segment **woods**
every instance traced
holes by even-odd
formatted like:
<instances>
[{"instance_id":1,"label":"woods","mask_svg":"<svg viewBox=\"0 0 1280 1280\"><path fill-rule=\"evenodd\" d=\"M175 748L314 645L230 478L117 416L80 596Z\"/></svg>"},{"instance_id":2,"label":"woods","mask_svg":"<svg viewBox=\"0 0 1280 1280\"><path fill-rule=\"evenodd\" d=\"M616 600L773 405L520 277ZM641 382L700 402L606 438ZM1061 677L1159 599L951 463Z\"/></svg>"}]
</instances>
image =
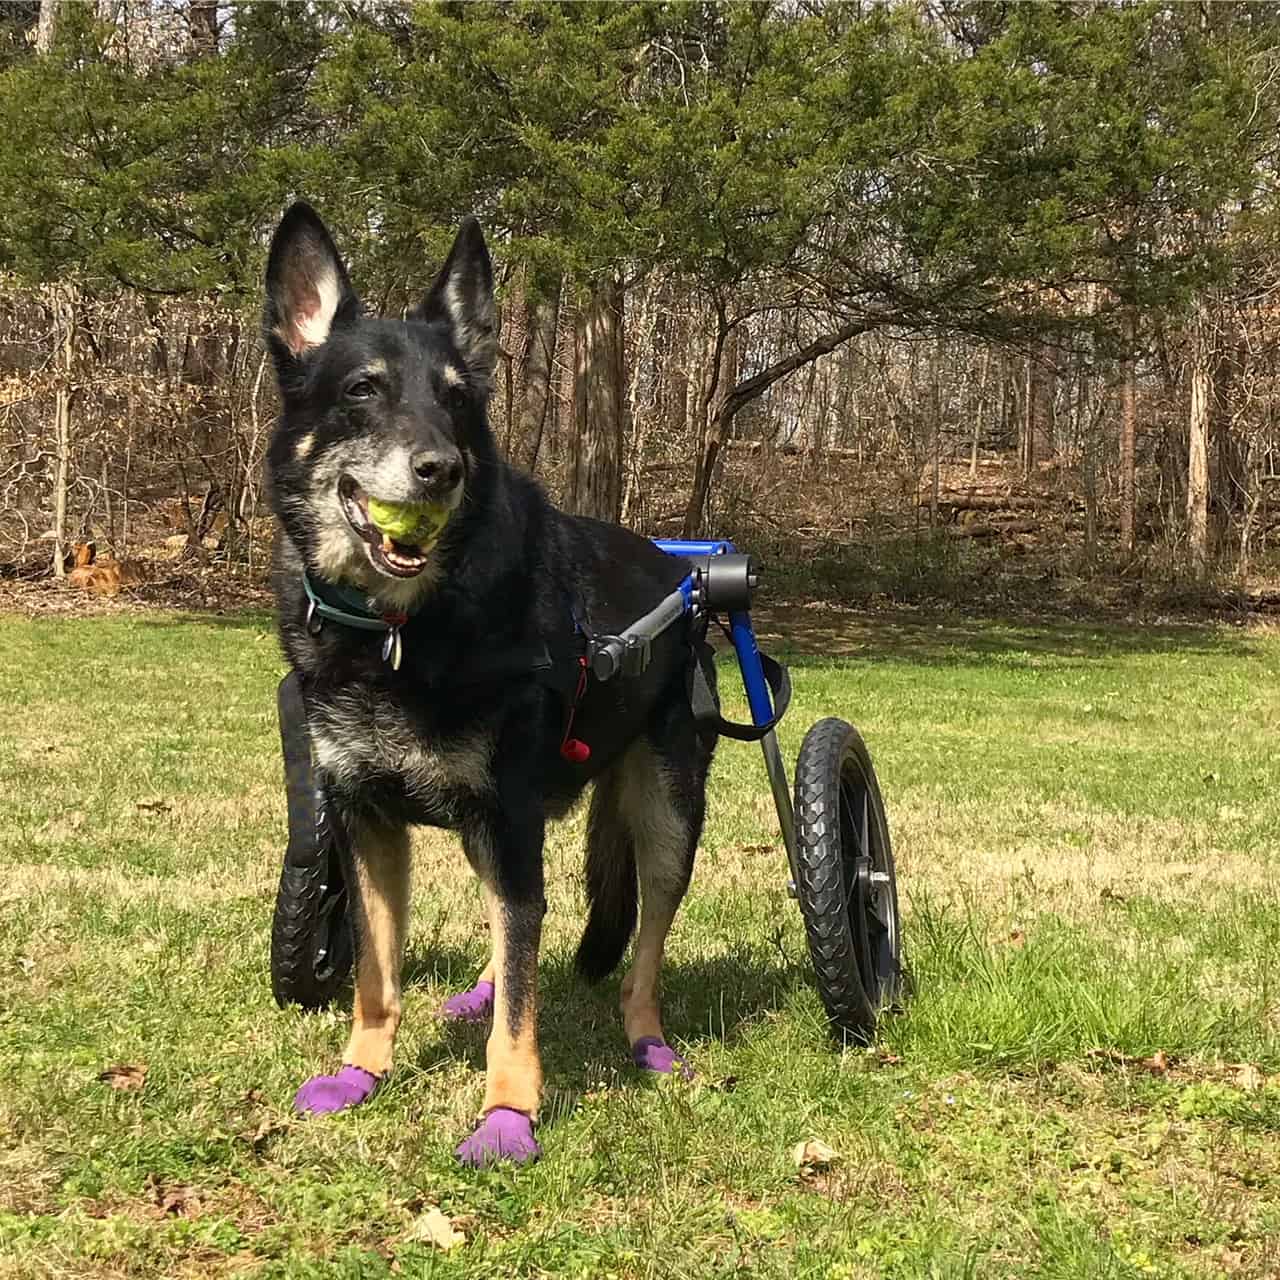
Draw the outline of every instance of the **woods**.
<instances>
[{"instance_id":1,"label":"woods","mask_svg":"<svg viewBox=\"0 0 1280 1280\"><path fill-rule=\"evenodd\" d=\"M0 560L12 574L61 573L71 543L91 540L121 556L158 548L253 573L266 563L260 463L274 410L256 336L265 236L290 198L310 198L338 233L366 305L398 311L415 303L464 213L481 217L501 271L501 354L490 418L506 450L569 507L661 534L738 536L784 561L874 559L905 543L927 558L938 541L1037 557L1057 573L1125 572L1166 579L1265 578L1277 565L1276 168L1280 16L1268 5L723 4L217 4L204 0L42 2L0 8L0 535Z\"/></svg>"}]
</instances>

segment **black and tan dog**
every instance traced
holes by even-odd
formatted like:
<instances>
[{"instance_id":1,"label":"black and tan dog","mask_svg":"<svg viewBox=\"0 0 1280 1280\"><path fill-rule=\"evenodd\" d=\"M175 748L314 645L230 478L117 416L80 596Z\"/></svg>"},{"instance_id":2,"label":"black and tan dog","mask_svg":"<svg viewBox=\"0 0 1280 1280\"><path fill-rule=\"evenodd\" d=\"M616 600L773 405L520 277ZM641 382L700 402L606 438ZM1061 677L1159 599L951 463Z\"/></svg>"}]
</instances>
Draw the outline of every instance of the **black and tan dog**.
<instances>
[{"instance_id":1,"label":"black and tan dog","mask_svg":"<svg viewBox=\"0 0 1280 1280\"><path fill-rule=\"evenodd\" d=\"M445 1015L492 1018L483 1117L457 1151L464 1163L534 1158L541 1075L536 1033L538 952L544 911L543 825L566 811L592 781L586 860L589 917L576 960L589 980L615 969L640 916L632 964L622 984L622 1020L637 1066L662 1072L685 1068L663 1039L657 985L665 940L689 880L701 827L710 747L696 732L685 686L690 637L674 634L642 677L597 684L580 664L585 632L619 630L658 603L686 574L689 566L619 527L560 513L531 481L501 460L486 418L497 349L491 263L479 226L468 219L422 304L403 320L365 316L325 225L301 203L286 213L269 252L265 327L284 405L268 458L273 505L280 521L276 587L283 647L301 682L315 761L353 838L357 953L353 1028L341 1072L306 1082L296 1102L305 1111L331 1111L366 1100L390 1069L401 1010L400 978L409 906L409 825L453 828L486 891L493 952L476 988L448 1002ZM383 513L422 509L448 515L441 529L410 537Z\"/></svg>"}]
</instances>

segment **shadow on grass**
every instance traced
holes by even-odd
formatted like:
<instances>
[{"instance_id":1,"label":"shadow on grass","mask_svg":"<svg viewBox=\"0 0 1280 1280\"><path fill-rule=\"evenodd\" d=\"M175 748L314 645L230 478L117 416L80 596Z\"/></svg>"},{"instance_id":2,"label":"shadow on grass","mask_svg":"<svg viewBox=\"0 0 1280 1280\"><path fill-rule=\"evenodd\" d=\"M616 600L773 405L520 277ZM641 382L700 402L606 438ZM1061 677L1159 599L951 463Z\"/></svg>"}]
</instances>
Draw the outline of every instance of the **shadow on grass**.
<instances>
[{"instance_id":1,"label":"shadow on grass","mask_svg":"<svg viewBox=\"0 0 1280 1280\"><path fill-rule=\"evenodd\" d=\"M713 1041L733 1044L764 1017L787 1007L796 992L810 983L809 968L795 957L773 961L746 947L736 947L721 953L665 966L662 981L665 1030L672 1042L690 1046L691 1065L697 1070L697 1046ZM545 958L539 969L539 1040L546 1077L562 1090L580 1092L593 1086L611 1067L642 1081L642 1075L631 1067L617 998L623 965L613 977L593 987L578 975L568 955ZM465 1061L473 1070L484 1071L488 1024L442 1022L439 1037L424 1047L415 1065L426 1071L448 1061ZM405 972L406 984L440 976L476 973L475 957L450 948L428 949L410 955ZM471 980L468 976L456 984L459 989Z\"/></svg>"},{"instance_id":2,"label":"shadow on grass","mask_svg":"<svg viewBox=\"0 0 1280 1280\"><path fill-rule=\"evenodd\" d=\"M130 616L120 615L143 627L163 630L199 626L229 630L275 631L276 620L273 611L253 609L228 611L222 613L198 611L163 613Z\"/></svg>"},{"instance_id":3,"label":"shadow on grass","mask_svg":"<svg viewBox=\"0 0 1280 1280\"><path fill-rule=\"evenodd\" d=\"M1256 652L1256 640L1247 632L1222 626L1195 624L1127 625L1050 622L1040 625L1009 621L916 615L899 611L856 611L809 605L757 609L754 622L762 644L785 654L791 663L802 666L815 658L914 663L937 666L973 666L993 657L1020 654L1079 661L1148 654L1153 655L1242 657Z\"/></svg>"}]
</instances>

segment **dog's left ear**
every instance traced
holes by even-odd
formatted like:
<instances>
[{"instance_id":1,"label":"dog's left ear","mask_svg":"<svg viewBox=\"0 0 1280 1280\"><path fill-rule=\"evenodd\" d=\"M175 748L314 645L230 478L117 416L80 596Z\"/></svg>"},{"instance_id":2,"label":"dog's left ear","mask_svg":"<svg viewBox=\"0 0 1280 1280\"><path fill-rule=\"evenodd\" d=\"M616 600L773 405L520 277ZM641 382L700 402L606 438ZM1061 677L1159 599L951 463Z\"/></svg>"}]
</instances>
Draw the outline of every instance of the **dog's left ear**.
<instances>
[{"instance_id":1,"label":"dog's left ear","mask_svg":"<svg viewBox=\"0 0 1280 1280\"><path fill-rule=\"evenodd\" d=\"M492 263L479 223L474 217L468 217L463 222L448 256L417 312L427 322L442 320L451 328L454 342L460 354L477 380L488 381L496 364L497 342Z\"/></svg>"}]
</instances>

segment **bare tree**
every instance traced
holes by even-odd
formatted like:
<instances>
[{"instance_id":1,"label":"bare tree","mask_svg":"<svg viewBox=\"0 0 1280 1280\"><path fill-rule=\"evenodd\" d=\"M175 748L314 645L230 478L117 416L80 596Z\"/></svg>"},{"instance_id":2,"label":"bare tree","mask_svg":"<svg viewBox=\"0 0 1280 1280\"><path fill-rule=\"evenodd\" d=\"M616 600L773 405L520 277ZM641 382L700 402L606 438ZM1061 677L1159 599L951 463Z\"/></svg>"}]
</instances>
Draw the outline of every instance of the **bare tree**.
<instances>
[{"instance_id":1,"label":"bare tree","mask_svg":"<svg viewBox=\"0 0 1280 1280\"><path fill-rule=\"evenodd\" d=\"M1189 440L1187 490L1187 529L1192 568L1198 578L1206 575L1209 558L1208 534L1210 425L1213 384L1213 340L1207 306L1202 302L1197 308L1189 337L1190 385Z\"/></svg>"}]
</instances>

